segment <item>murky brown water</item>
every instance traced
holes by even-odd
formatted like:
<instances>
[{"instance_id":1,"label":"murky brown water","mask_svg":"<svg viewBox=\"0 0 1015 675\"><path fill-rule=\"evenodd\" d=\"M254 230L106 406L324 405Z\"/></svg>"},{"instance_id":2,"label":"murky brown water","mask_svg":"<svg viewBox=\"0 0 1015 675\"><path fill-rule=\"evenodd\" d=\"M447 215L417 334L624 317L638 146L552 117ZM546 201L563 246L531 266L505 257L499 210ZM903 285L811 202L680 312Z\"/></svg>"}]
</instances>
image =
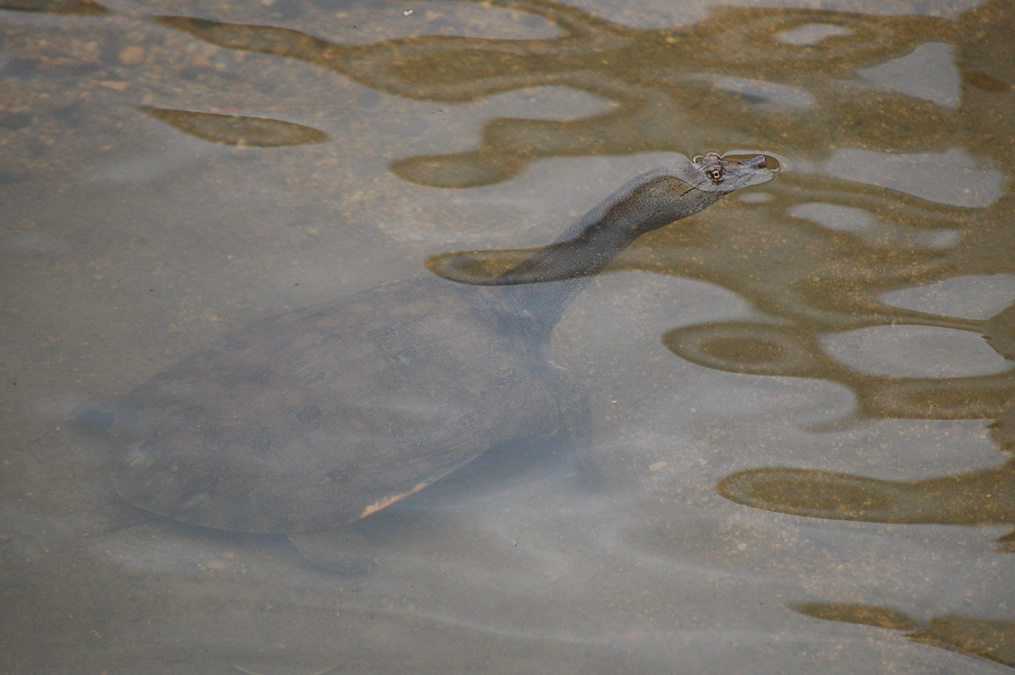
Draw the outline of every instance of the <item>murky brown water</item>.
<instances>
[{"instance_id":1,"label":"murky brown water","mask_svg":"<svg viewBox=\"0 0 1015 675\"><path fill-rule=\"evenodd\" d=\"M0 1L0 251L3 279L3 452L0 458L0 671L34 672L577 672L1007 672L1015 662L1015 238L1012 175L1015 170L1015 12L1003 1L899 3L825 2L716 9L670 2L415 2L120 2ZM285 539L222 534L151 518L119 501L108 479L109 440L70 423L82 411L114 410L118 397L217 336L259 318L427 272L426 259L448 250L529 248L547 242L614 188L674 152L690 155L712 150L766 152L783 162L779 178L640 240L580 297L557 328L550 357L586 381L594 415L591 438L576 454L548 444L509 448L361 524L377 545L377 568L368 577L346 578L310 568Z\"/></svg>"}]
</instances>

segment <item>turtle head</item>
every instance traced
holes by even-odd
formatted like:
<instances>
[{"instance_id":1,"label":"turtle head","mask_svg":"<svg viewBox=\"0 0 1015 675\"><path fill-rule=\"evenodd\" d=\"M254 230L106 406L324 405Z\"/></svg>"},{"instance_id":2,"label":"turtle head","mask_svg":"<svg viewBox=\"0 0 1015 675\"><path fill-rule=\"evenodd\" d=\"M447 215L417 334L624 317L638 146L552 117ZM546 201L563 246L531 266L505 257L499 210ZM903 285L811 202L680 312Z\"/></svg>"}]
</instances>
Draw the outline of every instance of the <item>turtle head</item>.
<instances>
[{"instance_id":1,"label":"turtle head","mask_svg":"<svg viewBox=\"0 0 1015 675\"><path fill-rule=\"evenodd\" d=\"M731 155L721 156L717 153L711 152L704 155L698 155L691 160L690 175L685 177L689 183L699 190L724 194L747 187L764 183L772 179L778 169L778 161L765 155L741 156Z\"/></svg>"}]
</instances>

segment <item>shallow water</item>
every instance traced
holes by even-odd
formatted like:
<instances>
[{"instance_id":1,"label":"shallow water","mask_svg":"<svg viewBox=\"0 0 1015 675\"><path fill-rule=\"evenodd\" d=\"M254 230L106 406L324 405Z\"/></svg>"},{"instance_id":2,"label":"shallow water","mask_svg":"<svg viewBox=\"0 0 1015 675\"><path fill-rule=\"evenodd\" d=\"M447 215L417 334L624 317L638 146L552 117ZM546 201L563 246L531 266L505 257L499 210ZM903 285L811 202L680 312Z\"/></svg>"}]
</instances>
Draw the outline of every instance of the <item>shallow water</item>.
<instances>
[{"instance_id":1,"label":"shallow water","mask_svg":"<svg viewBox=\"0 0 1015 675\"><path fill-rule=\"evenodd\" d=\"M23 1L0 3L0 255L3 261L3 449L0 477L0 670L7 672L828 672L1007 672L1015 663L1015 468L1015 231L1012 214L1015 13L1004 2L920 3L828 2L822 11L773 2L708 11L704 3L517 2L317 3ZM427 258L448 251L544 245L619 184L673 154L711 151L768 152L783 164L779 177L638 241L574 303L556 330L549 358L585 381L594 414L590 440L573 452L547 441L500 449L451 479L360 523L377 547L377 567L369 576L344 577L309 568L286 539L223 534L150 517L120 502L106 475L111 443L101 432L103 413L134 387L215 338L250 321L427 272ZM71 422L91 410L92 432Z\"/></svg>"}]
</instances>

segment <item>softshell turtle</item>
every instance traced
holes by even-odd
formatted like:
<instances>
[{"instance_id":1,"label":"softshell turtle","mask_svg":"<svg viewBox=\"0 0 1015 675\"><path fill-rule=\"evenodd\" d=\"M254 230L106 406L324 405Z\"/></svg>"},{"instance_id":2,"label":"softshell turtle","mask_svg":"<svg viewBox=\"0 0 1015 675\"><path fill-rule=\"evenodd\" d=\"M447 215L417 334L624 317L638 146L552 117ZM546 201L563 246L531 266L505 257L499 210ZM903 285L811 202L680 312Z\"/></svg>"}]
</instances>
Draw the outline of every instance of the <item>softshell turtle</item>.
<instances>
[{"instance_id":1,"label":"softshell turtle","mask_svg":"<svg viewBox=\"0 0 1015 675\"><path fill-rule=\"evenodd\" d=\"M193 525L250 533L293 534L323 530L363 518L436 481L496 445L514 439L568 433L585 408L584 398L563 370L549 365L541 352L567 304L599 270L640 235L703 210L729 192L771 179L764 155L735 161L712 153L691 161L683 157L628 182L578 221L562 237L487 286L465 285L434 276L383 285L331 302L261 320L190 357L134 390L114 428L120 447L113 461L113 482L120 496L135 506Z\"/></svg>"}]
</instances>

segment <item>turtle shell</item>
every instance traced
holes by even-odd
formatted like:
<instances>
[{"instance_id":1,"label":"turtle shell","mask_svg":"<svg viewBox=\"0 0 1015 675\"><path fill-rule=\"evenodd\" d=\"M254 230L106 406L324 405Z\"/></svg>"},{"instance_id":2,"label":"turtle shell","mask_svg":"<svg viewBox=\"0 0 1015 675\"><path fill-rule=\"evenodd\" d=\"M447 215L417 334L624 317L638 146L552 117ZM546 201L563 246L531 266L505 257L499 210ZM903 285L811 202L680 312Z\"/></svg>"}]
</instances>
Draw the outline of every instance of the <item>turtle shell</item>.
<instances>
[{"instance_id":1,"label":"turtle shell","mask_svg":"<svg viewBox=\"0 0 1015 675\"><path fill-rule=\"evenodd\" d=\"M360 519L432 483L496 445L512 439L556 434L562 427L571 390L559 370L546 365L540 342L525 338L522 319L504 289L481 289L430 277L379 287L337 301L261 320L172 367L128 395L126 422L117 426L121 450L114 459L113 480L119 495L134 505L190 524L251 533L292 533L327 528Z\"/></svg>"}]
</instances>

